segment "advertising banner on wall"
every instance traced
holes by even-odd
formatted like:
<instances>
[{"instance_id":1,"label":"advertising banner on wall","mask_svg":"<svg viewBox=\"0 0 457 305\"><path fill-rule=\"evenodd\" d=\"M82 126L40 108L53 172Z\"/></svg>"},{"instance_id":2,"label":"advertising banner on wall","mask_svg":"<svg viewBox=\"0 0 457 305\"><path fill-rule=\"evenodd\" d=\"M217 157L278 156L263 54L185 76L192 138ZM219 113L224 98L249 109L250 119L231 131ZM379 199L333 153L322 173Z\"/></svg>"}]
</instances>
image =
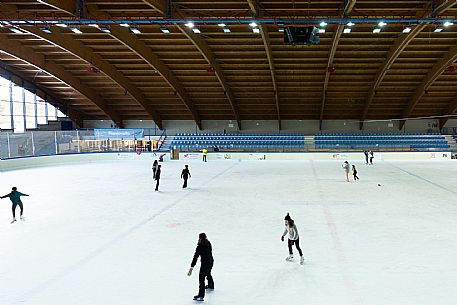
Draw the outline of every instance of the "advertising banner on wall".
<instances>
[{"instance_id":1,"label":"advertising banner on wall","mask_svg":"<svg viewBox=\"0 0 457 305\"><path fill-rule=\"evenodd\" d=\"M183 159L191 160L192 159L200 159L201 155L202 154L196 153L186 153L183 155Z\"/></svg>"},{"instance_id":2,"label":"advertising banner on wall","mask_svg":"<svg viewBox=\"0 0 457 305\"><path fill-rule=\"evenodd\" d=\"M94 129L94 135L95 139L100 140L105 140L109 139L114 140L133 140L140 139L144 137L144 130L142 129Z\"/></svg>"},{"instance_id":3,"label":"advertising banner on wall","mask_svg":"<svg viewBox=\"0 0 457 305\"><path fill-rule=\"evenodd\" d=\"M249 154L249 160L266 160L266 155L264 154Z\"/></svg>"}]
</instances>

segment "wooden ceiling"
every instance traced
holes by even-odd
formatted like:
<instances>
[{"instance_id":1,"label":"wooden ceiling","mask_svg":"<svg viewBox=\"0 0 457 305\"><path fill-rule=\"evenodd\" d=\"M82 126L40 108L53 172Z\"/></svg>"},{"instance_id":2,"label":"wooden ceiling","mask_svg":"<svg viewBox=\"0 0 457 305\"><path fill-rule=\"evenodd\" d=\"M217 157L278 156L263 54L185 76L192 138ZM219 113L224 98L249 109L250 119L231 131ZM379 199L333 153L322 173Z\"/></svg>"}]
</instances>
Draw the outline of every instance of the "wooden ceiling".
<instances>
[{"instance_id":1,"label":"wooden ceiling","mask_svg":"<svg viewBox=\"0 0 457 305\"><path fill-rule=\"evenodd\" d=\"M437 23L414 23L410 34L402 32L407 23L388 23L379 34L373 33L374 23L356 23L350 33L343 33L345 24L329 23L319 45L307 46L285 45L277 24L264 22L259 25L260 33L254 33L246 22L228 23L231 33L224 33L219 26L203 19L316 19L316 26L320 20L341 18L410 19L436 18L443 19L457 19L457 0L438 0L432 1L410 0L383 1L375 0L305 0L299 1L271 0L172 0L38 0L5 0L0 2L0 20L14 19L29 20L78 20L78 15L88 19L199 19L201 34L195 34L182 23L167 23L170 34L162 33L158 24L137 25L142 34L135 34L118 25L110 25L111 34L94 27L81 25L82 34L75 34L68 29L50 25L51 34L42 33L39 26L18 25L25 34L12 33L8 26L0 27L0 73L8 71L36 88L37 92L61 103L60 108L79 123L84 119L111 119L121 126L123 120L152 119L161 127L162 120L194 120L201 127L201 120L214 119L248 120L257 119L277 120L304 119L322 120L329 119L399 119L409 117L451 115L457 111L457 72L452 68L457 60L457 24L439 33L434 33Z\"/></svg>"}]
</instances>

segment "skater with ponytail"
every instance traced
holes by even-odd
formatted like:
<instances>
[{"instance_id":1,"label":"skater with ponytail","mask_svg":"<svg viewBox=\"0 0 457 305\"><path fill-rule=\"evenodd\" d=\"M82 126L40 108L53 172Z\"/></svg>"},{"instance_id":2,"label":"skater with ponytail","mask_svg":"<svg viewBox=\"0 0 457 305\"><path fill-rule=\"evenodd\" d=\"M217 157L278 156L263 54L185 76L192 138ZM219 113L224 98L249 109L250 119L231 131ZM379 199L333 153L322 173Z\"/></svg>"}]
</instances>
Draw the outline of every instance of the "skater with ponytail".
<instances>
[{"instance_id":1,"label":"skater with ponytail","mask_svg":"<svg viewBox=\"0 0 457 305\"><path fill-rule=\"evenodd\" d=\"M292 261L293 259L293 253L292 246L295 244L300 256L300 264L303 265L304 263L304 259L301 248L300 249L299 242L299 235L298 230L295 224L293 219L290 216L288 212L284 219L285 221L285 229L282 236L281 237L281 241L284 241L284 237L288 234L288 242L289 256L285 259L288 261Z\"/></svg>"}]
</instances>

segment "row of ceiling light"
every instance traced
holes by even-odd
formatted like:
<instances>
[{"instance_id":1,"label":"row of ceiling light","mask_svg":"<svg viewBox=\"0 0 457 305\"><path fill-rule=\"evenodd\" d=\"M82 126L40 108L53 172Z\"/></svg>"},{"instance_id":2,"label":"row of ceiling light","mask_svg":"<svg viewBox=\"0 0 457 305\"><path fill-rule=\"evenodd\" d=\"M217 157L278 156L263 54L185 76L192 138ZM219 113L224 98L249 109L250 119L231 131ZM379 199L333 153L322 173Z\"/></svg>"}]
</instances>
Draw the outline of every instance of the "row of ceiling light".
<instances>
[{"instance_id":1,"label":"row of ceiling light","mask_svg":"<svg viewBox=\"0 0 457 305\"><path fill-rule=\"evenodd\" d=\"M21 29L6 22L0 22L0 27L8 26L11 31L15 33L22 34L27 33ZM64 23L56 23L55 25L60 27L67 28L67 27L74 33L79 34L83 33L79 27L75 26L70 26ZM127 28L134 34L141 34L140 30L137 26L127 23L121 23L120 26ZM105 33L111 34L111 28L107 25L89 24L88 26L94 27ZM453 25L454 23L447 21L436 26L433 32L441 32L446 28ZM192 22L188 22L184 24L195 33L200 34L201 33L200 26L195 24ZM380 21L373 29L373 33L380 33L387 24L386 22ZM356 23L350 22L345 25L342 33L351 33L353 27ZM325 33L328 22L322 21L319 25L318 29L319 33ZM258 24L252 21L249 25L254 33L260 33L260 29ZM230 33L231 31L227 24L223 23L219 23L218 26L222 29L224 33ZM167 35L171 33L167 26L161 25L160 30ZM403 28L403 33L408 33L412 31L412 26L408 25ZM41 30L46 33L51 34L52 30L48 27L41 27ZM278 32L284 32L285 26L284 24L278 24Z\"/></svg>"}]
</instances>

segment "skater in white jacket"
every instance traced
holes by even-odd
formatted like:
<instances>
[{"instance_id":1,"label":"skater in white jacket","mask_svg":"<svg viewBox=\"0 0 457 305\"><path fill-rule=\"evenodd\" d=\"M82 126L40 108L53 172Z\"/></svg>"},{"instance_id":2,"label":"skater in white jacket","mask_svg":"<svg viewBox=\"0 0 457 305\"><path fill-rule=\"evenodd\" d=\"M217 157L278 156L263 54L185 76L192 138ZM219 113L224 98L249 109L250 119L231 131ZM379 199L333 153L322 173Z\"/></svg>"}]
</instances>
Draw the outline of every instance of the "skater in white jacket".
<instances>
[{"instance_id":1,"label":"skater in white jacket","mask_svg":"<svg viewBox=\"0 0 457 305\"><path fill-rule=\"evenodd\" d=\"M300 264L304 264L304 259L301 248L300 249L299 242L299 235L298 230L295 224L293 219L290 216L288 212L284 219L285 221L285 229L281 238L281 241L284 241L284 237L288 234L288 242L289 256L285 259L288 261L292 261L293 259L293 255L292 246L295 244L300 256Z\"/></svg>"}]
</instances>

